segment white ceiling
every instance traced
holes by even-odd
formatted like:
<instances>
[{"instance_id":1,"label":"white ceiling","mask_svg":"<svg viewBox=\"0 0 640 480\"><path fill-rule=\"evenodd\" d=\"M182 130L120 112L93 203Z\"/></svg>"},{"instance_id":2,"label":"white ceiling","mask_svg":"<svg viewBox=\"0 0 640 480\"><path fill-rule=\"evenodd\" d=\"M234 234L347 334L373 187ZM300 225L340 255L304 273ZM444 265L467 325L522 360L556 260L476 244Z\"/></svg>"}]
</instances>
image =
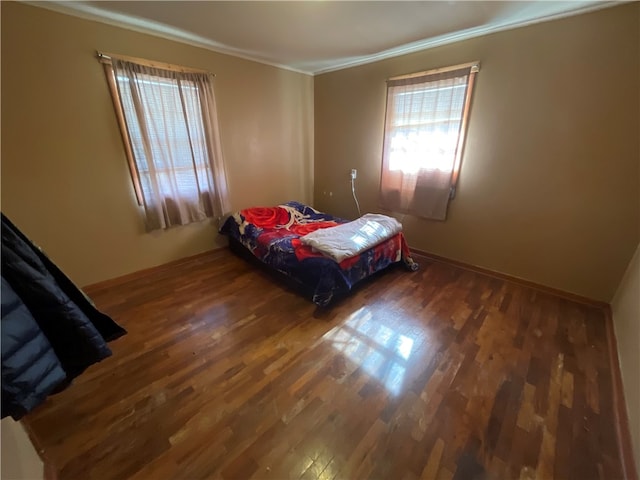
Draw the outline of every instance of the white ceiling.
<instances>
[{"instance_id":1,"label":"white ceiling","mask_svg":"<svg viewBox=\"0 0 640 480\"><path fill-rule=\"evenodd\" d=\"M34 1L27 3L141 31L309 74L318 74L498 31L615 5L618 2L586 0L553 1L315 1L282 2L272 1L56 1L52 2Z\"/></svg>"}]
</instances>

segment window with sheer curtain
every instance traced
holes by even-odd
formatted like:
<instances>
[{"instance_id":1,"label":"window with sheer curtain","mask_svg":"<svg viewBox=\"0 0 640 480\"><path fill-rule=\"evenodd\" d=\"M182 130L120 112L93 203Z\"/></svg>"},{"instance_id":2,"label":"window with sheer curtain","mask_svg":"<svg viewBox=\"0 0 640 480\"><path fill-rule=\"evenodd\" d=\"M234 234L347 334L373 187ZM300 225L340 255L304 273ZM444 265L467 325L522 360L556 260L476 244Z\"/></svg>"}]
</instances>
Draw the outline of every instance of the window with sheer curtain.
<instances>
[{"instance_id":1,"label":"window with sheer curtain","mask_svg":"<svg viewBox=\"0 0 640 480\"><path fill-rule=\"evenodd\" d=\"M426 218L445 220L449 201L454 196L459 172L475 74L478 70L478 64L474 63L392 78L387 81L387 98L380 194L380 203L383 208L396 212L407 213Z\"/></svg>"},{"instance_id":2,"label":"window with sheer curtain","mask_svg":"<svg viewBox=\"0 0 640 480\"><path fill-rule=\"evenodd\" d=\"M176 68L161 68L152 64L144 64L110 56L104 63L129 162L135 192L139 203L144 209L148 230L159 229L203 220L209 217L219 217L229 211L226 175L221 146L211 74L194 71L180 71Z\"/></svg>"}]
</instances>

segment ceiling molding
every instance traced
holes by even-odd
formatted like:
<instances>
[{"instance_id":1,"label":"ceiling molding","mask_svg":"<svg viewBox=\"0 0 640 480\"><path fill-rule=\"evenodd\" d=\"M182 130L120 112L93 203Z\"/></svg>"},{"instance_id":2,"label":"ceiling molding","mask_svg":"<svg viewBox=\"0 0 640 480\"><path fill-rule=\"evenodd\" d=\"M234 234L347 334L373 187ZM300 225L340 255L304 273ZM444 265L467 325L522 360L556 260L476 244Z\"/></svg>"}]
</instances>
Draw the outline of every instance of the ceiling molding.
<instances>
[{"instance_id":1,"label":"ceiling molding","mask_svg":"<svg viewBox=\"0 0 640 480\"><path fill-rule=\"evenodd\" d=\"M84 19L122 28L201 48L282 69L307 75L313 76L314 72L300 70L286 65L273 62L261 58L259 54L237 49L161 23L108 11L77 2L45 1L22 0L21 3Z\"/></svg>"},{"instance_id":2,"label":"ceiling molding","mask_svg":"<svg viewBox=\"0 0 640 480\"><path fill-rule=\"evenodd\" d=\"M487 35L595 11L622 4L629 1L612 1L600 2L570 11L553 14L530 20L517 21L501 25L486 25L414 42L366 56L336 59L332 66L311 71L303 70L264 59L260 54L231 47L165 24L105 10L78 2L68 1L43 1L23 0L22 3L81 18L131 30L194 46L294 72L312 76L328 73L371 63L378 61Z\"/></svg>"},{"instance_id":3,"label":"ceiling molding","mask_svg":"<svg viewBox=\"0 0 640 480\"><path fill-rule=\"evenodd\" d=\"M420 41L410 43L374 54L350 60L335 66L314 71L313 76L376 62L382 60L430 49L449 44L496 33L569 17L599 10L629 2L609 1L588 6L568 12L554 14L530 20L513 22L509 24L483 26L443 35Z\"/></svg>"}]
</instances>

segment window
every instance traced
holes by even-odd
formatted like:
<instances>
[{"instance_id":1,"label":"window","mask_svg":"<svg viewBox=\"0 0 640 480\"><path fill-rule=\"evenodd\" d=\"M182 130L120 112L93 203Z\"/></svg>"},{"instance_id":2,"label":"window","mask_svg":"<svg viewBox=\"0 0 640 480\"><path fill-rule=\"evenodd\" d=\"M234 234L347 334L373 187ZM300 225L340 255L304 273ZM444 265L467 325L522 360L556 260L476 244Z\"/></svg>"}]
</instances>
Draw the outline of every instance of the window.
<instances>
[{"instance_id":1,"label":"window","mask_svg":"<svg viewBox=\"0 0 640 480\"><path fill-rule=\"evenodd\" d=\"M473 85L478 63L469 64L392 78L387 81L387 99L380 195L381 206L391 211L411 213L422 217L445 220L449 199L454 196L461 159Z\"/></svg>"},{"instance_id":2,"label":"window","mask_svg":"<svg viewBox=\"0 0 640 480\"><path fill-rule=\"evenodd\" d=\"M139 204L144 207L148 229L157 229L199 221L209 217L219 216L228 211L226 176L220 143L211 74L170 66L158 66L146 61L132 61L111 56L107 61L102 56L124 142L134 187Z\"/></svg>"}]
</instances>

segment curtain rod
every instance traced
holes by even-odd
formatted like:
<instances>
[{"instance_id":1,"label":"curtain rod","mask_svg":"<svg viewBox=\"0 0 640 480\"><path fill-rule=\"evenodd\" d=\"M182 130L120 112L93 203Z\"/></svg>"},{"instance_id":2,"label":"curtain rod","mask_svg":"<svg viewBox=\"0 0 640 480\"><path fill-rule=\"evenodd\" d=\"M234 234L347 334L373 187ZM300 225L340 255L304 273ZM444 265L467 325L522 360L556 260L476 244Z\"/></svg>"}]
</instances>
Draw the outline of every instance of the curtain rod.
<instances>
[{"instance_id":1,"label":"curtain rod","mask_svg":"<svg viewBox=\"0 0 640 480\"><path fill-rule=\"evenodd\" d=\"M112 58L131 62L149 67L180 72L183 73L195 73L211 75L215 77L214 73L204 70L167 63L154 61L130 56L119 55L97 51L96 53L98 60L102 63L111 64Z\"/></svg>"},{"instance_id":2,"label":"curtain rod","mask_svg":"<svg viewBox=\"0 0 640 480\"><path fill-rule=\"evenodd\" d=\"M440 68L424 71L408 74L390 77L386 80L395 80L408 79L421 76L428 75L443 73L447 72L466 68L470 68L470 72L474 73L480 70L480 61L475 61L456 65L447 67Z\"/></svg>"}]
</instances>

